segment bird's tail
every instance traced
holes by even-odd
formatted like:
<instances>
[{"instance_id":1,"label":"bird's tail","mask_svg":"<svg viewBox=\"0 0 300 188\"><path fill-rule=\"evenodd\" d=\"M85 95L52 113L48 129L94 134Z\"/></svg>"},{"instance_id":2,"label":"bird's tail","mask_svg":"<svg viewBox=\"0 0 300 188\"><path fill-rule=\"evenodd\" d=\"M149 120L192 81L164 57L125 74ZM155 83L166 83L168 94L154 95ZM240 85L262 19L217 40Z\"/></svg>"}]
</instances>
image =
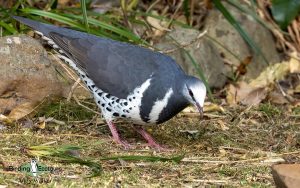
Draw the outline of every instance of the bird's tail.
<instances>
[{"instance_id":1,"label":"bird's tail","mask_svg":"<svg viewBox=\"0 0 300 188\"><path fill-rule=\"evenodd\" d=\"M49 33L54 32L73 38L95 38L96 36L70 29L56 26L39 22L33 20L18 16L12 16L14 19L30 27L34 30L38 32L37 33L46 37L50 38Z\"/></svg>"},{"instance_id":2,"label":"bird's tail","mask_svg":"<svg viewBox=\"0 0 300 188\"><path fill-rule=\"evenodd\" d=\"M14 19L32 28L33 30L43 33L43 35L47 36L48 38L49 32L57 30L58 28L57 26L46 24L29 19L23 17L17 16L12 16Z\"/></svg>"}]
</instances>

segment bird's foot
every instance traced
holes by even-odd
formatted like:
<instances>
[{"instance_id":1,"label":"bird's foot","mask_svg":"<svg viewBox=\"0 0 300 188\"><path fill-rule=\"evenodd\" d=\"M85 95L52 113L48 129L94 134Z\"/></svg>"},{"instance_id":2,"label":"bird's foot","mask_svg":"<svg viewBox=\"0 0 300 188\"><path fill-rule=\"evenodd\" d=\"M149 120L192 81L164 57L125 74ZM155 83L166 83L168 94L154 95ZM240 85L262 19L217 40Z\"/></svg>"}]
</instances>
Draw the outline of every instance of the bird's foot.
<instances>
[{"instance_id":1,"label":"bird's foot","mask_svg":"<svg viewBox=\"0 0 300 188\"><path fill-rule=\"evenodd\" d=\"M143 137L148 143L147 145L150 147L155 149L159 151L165 151L169 150L167 148L162 146L156 142L152 136L143 128L140 126L134 126L134 128L139 134L143 136Z\"/></svg>"},{"instance_id":2,"label":"bird's foot","mask_svg":"<svg viewBox=\"0 0 300 188\"><path fill-rule=\"evenodd\" d=\"M122 145L126 151L127 150L134 148L133 147L133 146L126 141L119 138L119 137L117 138L113 138L116 143Z\"/></svg>"},{"instance_id":3,"label":"bird's foot","mask_svg":"<svg viewBox=\"0 0 300 188\"><path fill-rule=\"evenodd\" d=\"M119 144L123 146L125 150L126 149L127 150L132 148L132 145L131 145L127 142L126 141L121 139L119 135L115 125L114 125L112 121L107 121L109 127L111 131L114 141Z\"/></svg>"}]
</instances>

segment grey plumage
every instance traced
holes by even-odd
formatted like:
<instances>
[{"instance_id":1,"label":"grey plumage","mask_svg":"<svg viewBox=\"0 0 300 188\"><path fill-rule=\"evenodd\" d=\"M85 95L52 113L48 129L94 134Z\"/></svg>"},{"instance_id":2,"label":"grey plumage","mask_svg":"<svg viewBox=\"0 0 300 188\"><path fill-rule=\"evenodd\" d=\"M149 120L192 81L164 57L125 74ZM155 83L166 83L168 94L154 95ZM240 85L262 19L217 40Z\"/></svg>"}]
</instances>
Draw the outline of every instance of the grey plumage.
<instances>
[{"instance_id":1,"label":"grey plumage","mask_svg":"<svg viewBox=\"0 0 300 188\"><path fill-rule=\"evenodd\" d=\"M65 51L69 52L72 59L84 69L99 88L119 98L125 98L134 90L136 86L140 85L152 75L154 78L154 74L159 76L163 75L163 78L157 77L156 80L160 82L164 82L168 81L171 83L176 80L176 76L181 76L185 74L180 67L176 64L174 60L169 57L159 53L151 51L147 49L125 43L117 42L112 40L99 38L94 39L88 38L72 38L68 36L64 36L55 32L49 32L49 36ZM166 85L164 86L168 87L171 85Z\"/></svg>"}]
</instances>

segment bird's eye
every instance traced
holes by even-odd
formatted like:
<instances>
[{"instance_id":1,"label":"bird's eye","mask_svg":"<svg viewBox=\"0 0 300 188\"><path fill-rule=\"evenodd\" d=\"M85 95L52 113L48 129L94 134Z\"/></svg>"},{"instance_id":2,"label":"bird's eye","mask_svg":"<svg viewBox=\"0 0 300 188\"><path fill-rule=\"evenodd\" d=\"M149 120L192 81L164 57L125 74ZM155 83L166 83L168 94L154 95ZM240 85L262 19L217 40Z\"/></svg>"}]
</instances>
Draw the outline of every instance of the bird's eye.
<instances>
[{"instance_id":1,"label":"bird's eye","mask_svg":"<svg viewBox=\"0 0 300 188\"><path fill-rule=\"evenodd\" d=\"M194 96L192 91L189 89L188 88L189 94L192 98Z\"/></svg>"}]
</instances>

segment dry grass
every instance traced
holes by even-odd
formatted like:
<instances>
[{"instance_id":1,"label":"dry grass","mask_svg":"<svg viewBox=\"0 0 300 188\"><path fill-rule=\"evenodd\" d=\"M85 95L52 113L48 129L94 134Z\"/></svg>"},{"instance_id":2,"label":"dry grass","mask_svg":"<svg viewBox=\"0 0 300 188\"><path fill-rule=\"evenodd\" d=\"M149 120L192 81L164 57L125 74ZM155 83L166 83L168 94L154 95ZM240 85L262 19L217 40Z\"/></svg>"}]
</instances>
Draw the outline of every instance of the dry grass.
<instances>
[{"instance_id":1,"label":"dry grass","mask_svg":"<svg viewBox=\"0 0 300 188\"><path fill-rule=\"evenodd\" d=\"M30 161L31 157L23 149L27 147L43 144L54 146L70 145L83 147L78 154L82 159L88 159L102 165L103 170L101 175L93 178L84 178L91 172L88 167L75 164L62 163L51 158L39 158L40 162L48 166L60 167L55 173L41 176L51 181L50 183L40 183L39 186L46 187L119 187L138 187L142 186L151 187L182 187L211 185L216 186L221 185L243 187L266 187L275 186L270 171L270 166L275 163L284 160L289 163L300 162L299 152L300 136L299 117L295 116L291 117L285 110L266 104L256 107L246 108L242 107L234 108L226 108L226 113L211 113L203 120L199 121L198 117L187 117L183 114L160 126L154 127L149 127L149 130L159 142L172 149L171 151L157 152L144 146L144 142L128 125L123 123L119 126L121 134L131 143L137 143L134 150L125 151L111 140L109 131L106 125L101 123L96 125L100 118L93 118L94 114L86 111L77 105L70 103L58 103L41 109L37 116L46 115L66 122L66 125L58 125L54 123L47 123L45 129L36 128L29 119L18 124L7 126L1 126L0 143L0 159L4 166L11 165L16 166ZM120 160L101 161L101 157L128 155L144 155L170 157L186 154L181 163L167 162L126 161ZM33 186L38 183L23 184L24 174L17 172L10 172L0 169L0 185L18 186L22 187ZM194 133L186 132L194 129ZM31 118L35 123L37 118Z\"/></svg>"}]
</instances>

